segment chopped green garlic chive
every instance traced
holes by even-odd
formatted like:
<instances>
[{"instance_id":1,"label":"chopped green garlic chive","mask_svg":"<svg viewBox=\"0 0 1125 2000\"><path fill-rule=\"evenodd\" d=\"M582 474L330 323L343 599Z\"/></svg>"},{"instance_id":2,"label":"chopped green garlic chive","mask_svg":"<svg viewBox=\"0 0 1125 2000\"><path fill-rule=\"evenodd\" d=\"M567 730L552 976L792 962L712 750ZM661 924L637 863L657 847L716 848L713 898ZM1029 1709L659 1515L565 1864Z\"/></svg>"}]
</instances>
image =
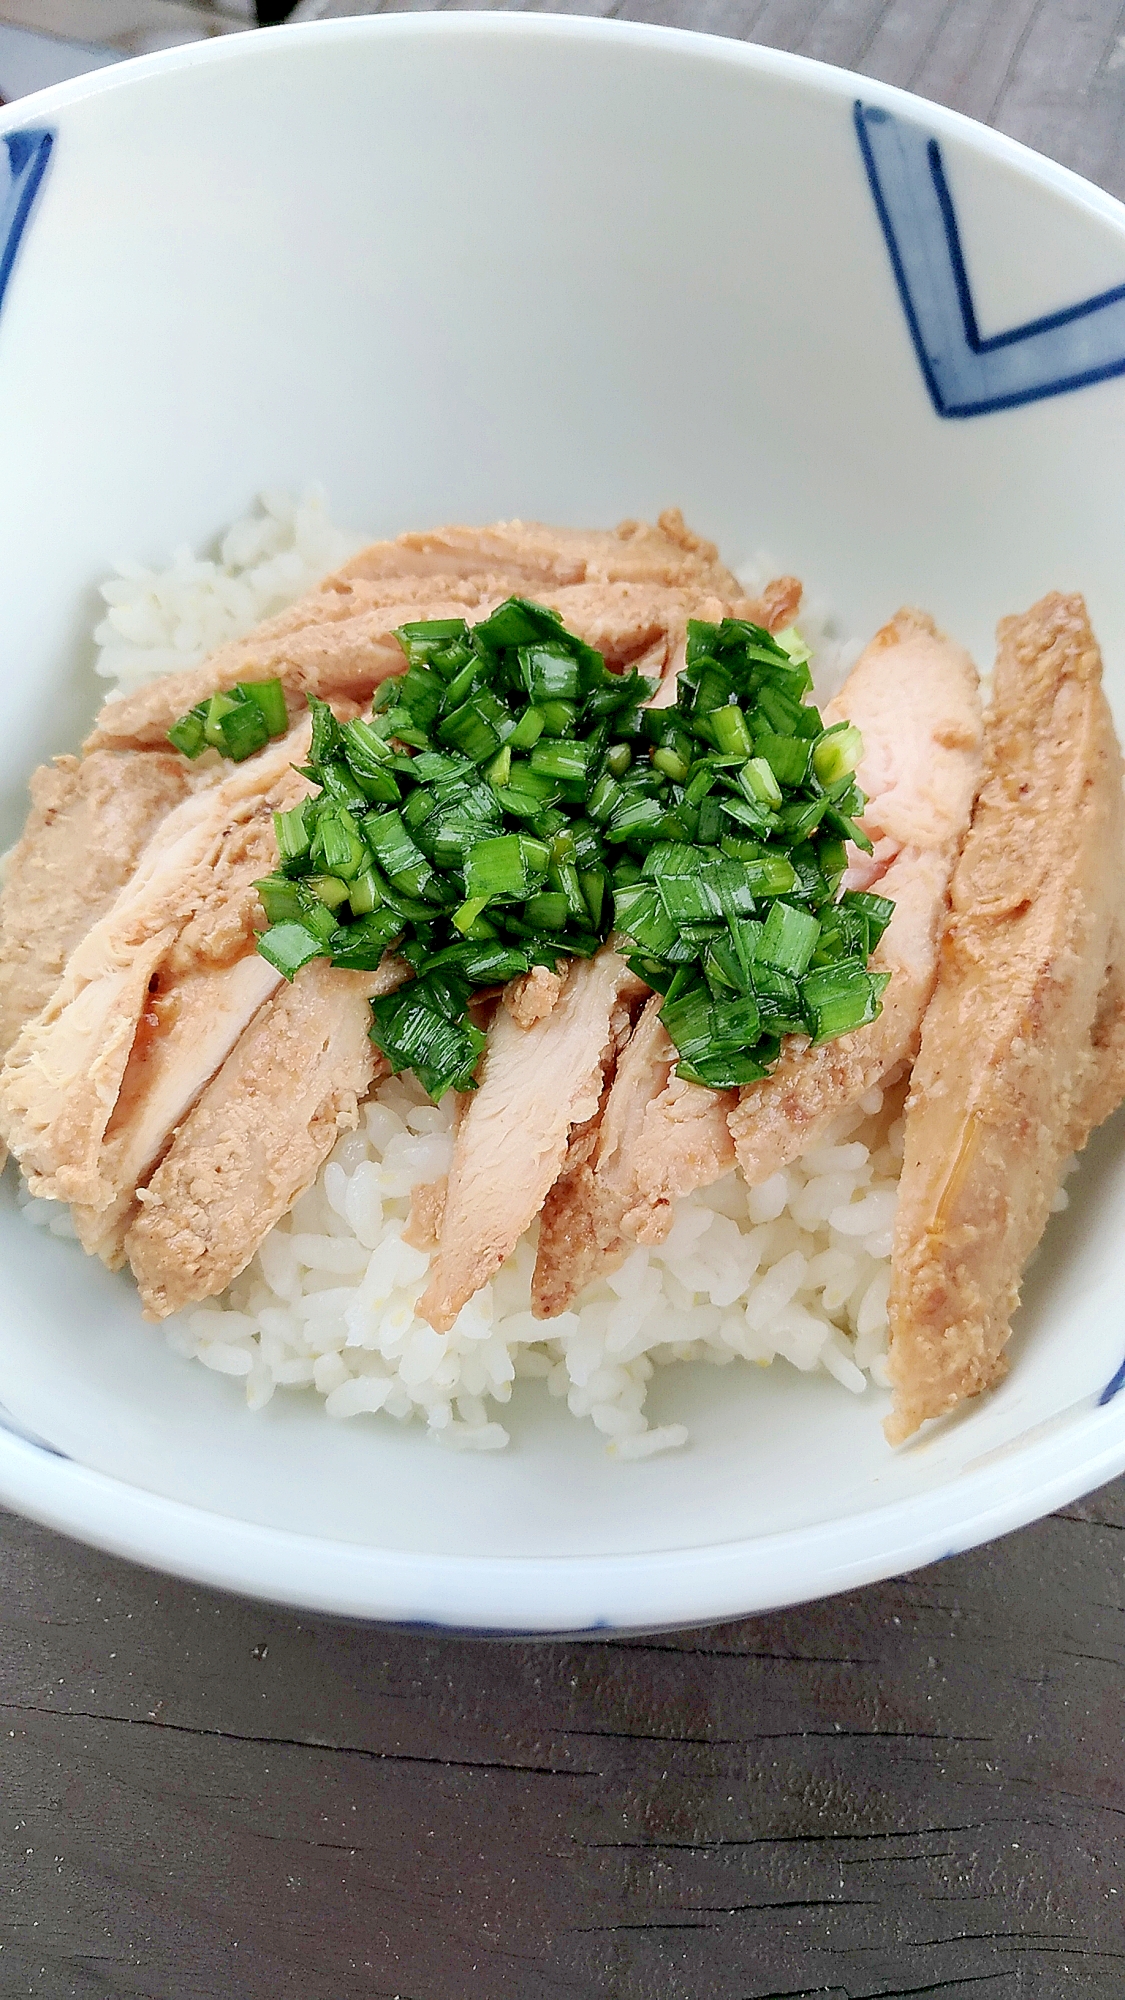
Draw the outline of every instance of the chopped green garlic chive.
<instances>
[{"instance_id":1,"label":"chopped green garlic chive","mask_svg":"<svg viewBox=\"0 0 1125 2000\"><path fill-rule=\"evenodd\" d=\"M317 938L304 925L293 922L284 922L270 927L259 939L257 951L288 980L292 980L298 970L313 959L328 955L327 943Z\"/></svg>"},{"instance_id":2,"label":"chopped green garlic chive","mask_svg":"<svg viewBox=\"0 0 1125 2000\"><path fill-rule=\"evenodd\" d=\"M488 895L478 895L463 902L457 910L452 913L451 921L457 930L466 935L471 931L489 902Z\"/></svg>"},{"instance_id":3,"label":"chopped green garlic chive","mask_svg":"<svg viewBox=\"0 0 1125 2000\"><path fill-rule=\"evenodd\" d=\"M821 785L830 786L856 770L863 753L863 741L860 731L853 724L844 723L833 726L821 736L813 751L813 769Z\"/></svg>"},{"instance_id":4,"label":"chopped green garlic chive","mask_svg":"<svg viewBox=\"0 0 1125 2000\"><path fill-rule=\"evenodd\" d=\"M184 754L193 759L210 746L232 761L240 762L264 747L272 737L282 735L289 726L282 682L274 680L237 683L231 690L214 692L177 721L168 732L168 740Z\"/></svg>"},{"instance_id":5,"label":"chopped green garlic chive","mask_svg":"<svg viewBox=\"0 0 1125 2000\"><path fill-rule=\"evenodd\" d=\"M284 734L288 727L288 719L283 684L278 678L268 680L242 682L238 684L236 691L239 696L258 707L265 723L268 737L272 738Z\"/></svg>"},{"instance_id":6,"label":"chopped green garlic chive","mask_svg":"<svg viewBox=\"0 0 1125 2000\"><path fill-rule=\"evenodd\" d=\"M307 774L319 788L302 806L274 816L278 870L257 885L268 925L258 948L288 979L316 956L354 970L376 969L387 950L399 952L415 977L372 1003L372 1035L396 1070L411 1067L431 1094L472 1088L485 1037L468 1010L473 991L593 953L612 936L662 1002L681 1077L726 1090L768 1075L786 1033L823 1040L876 1018L886 977L867 968L894 907L876 894L839 891L850 841L869 846L858 822L866 803L854 778L863 743L850 723L826 729L810 698L807 650L793 631L776 636L743 621L692 622L672 705L649 707L655 684L634 671L617 675L548 608L514 597L473 628L456 619L409 622L398 630L405 670L379 687L369 720L341 721L315 697ZM275 679L212 694L175 725L171 740L189 757L211 745L230 758L249 755L288 725L283 688Z\"/></svg>"}]
</instances>

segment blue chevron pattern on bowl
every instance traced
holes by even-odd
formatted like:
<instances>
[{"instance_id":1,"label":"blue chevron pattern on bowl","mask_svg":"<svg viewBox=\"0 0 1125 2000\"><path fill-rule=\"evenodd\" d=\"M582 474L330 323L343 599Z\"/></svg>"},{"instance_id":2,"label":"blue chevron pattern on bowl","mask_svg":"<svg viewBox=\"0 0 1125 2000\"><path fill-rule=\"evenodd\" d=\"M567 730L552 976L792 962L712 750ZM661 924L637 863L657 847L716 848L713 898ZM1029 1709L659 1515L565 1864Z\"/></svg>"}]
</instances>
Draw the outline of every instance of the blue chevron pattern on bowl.
<instances>
[{"instance_id":1,"label":"blue chevron pattern on bowl","mask_svg":"<svg viewBox=\"0 0 1125 2000\"><path fill-rule=\"evenodd\" d=\"M0 141L0 304L1 308L22 239L52 151L55 135L48 127L7 133Z\"/></svg>"},{"instance_id":2,"label":"blue chevron pattern on bowl","mask_svg":"<svg viewBox=\"0 0 1125 2000\"><path fill-rule=\"evenodd\" d=\"M947 418L975 416L1054 397L1125 372L1125 283L1061 310L986 338L980 334L955 211L938 142L917 125L857 100L854 106L855 126L873 197L920 368L937 415Z\"/></svg>"}]
</instances>

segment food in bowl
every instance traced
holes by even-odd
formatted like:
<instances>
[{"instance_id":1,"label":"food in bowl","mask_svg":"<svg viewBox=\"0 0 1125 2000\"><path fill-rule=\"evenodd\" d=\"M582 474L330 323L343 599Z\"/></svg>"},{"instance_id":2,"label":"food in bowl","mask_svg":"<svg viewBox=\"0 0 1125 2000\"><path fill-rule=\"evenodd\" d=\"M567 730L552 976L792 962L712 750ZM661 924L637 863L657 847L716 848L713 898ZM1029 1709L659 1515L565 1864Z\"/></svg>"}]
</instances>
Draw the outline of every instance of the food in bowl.
<instances>
[{"instance_id":1,"label":"food in bowl","mask_svg":"<svg viewBox=\"0 0 1125 2000\"><path fill-rule=\"evenodd\" d=\"M891 1353L897 1405L887 1433L895 1441L999 1379L1024 1265L1043 1233L1064 1164L1125 1098L1125 887L1121 866L1125 843L1121 752L1102 687L1100 656L1081 597L1054 595L1000 624L982 786L956 870L936 990L924 1016L908 1111L890 1301Z\"/></svg>"},{"instance_id":2,"label":"food in bowl","mask_svg":"<svg viewBox=\"0 0 1125 2000\"><path fill-rule=\"evenodd\" d=\"M110 700L79 758L35 774L32 813L4 890L2 1127L35 1195L68 1202L81 1244L113 1267L130 1262L151 1317L188 1314L180 1339L263 1401L277 1383L318 1387L333 1414L423 1409L438 1433L481 1449L507 1440L485 1400L506 1401L514 1372L540 1373L632 1457L683 1440L680 1425L648 1430L642 1406L654 1358L789 1356L863 1387L862 1363L896 1388L895 1438L996 1379L1023 1263L1042 1230L1066 1161L1122 1094L1117 881L1097 864L1121 845L1120 757L1100 688L1100 661L1078 600L1052 599L1003 629L996 695L983 733L975 667L922 613L903 611L882 628L821 716L793 621L801 586L776 578L753 599L676 513L597 535L514 523L405 536L360 552L290 608L193 668ZM1055 798L1068 800L1068 847L1047 835Z\"/></svg>"}]
</instances>

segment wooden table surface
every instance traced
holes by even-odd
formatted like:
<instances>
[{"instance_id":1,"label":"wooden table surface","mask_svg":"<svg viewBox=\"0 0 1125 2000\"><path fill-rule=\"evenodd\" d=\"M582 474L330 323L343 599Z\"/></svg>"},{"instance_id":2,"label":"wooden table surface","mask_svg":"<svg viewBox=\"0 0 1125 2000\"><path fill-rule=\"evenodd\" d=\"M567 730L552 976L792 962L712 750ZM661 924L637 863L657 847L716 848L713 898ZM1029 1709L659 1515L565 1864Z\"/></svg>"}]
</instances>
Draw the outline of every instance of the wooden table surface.
<instances>
[{"instance_id":1,"label":"wooden table surface","mask_svg":"<svg viewBox=\"0 0 1125 2000\"><path fill-rule=\"evenodd\" d=\"M944 2000L1125 2000L1125 1480L1022 1533L894 1583L743 1624L647 1640L524 1644L406 1635L287 1614L164 1580L0 1516L0 1996L89 2000L804 2000L940 1994ZM605 11L725 32L809 53L918 90L994 123L1125 195L1125 13L1117 0L644 0Z\"/></svg>"}]
</instances>

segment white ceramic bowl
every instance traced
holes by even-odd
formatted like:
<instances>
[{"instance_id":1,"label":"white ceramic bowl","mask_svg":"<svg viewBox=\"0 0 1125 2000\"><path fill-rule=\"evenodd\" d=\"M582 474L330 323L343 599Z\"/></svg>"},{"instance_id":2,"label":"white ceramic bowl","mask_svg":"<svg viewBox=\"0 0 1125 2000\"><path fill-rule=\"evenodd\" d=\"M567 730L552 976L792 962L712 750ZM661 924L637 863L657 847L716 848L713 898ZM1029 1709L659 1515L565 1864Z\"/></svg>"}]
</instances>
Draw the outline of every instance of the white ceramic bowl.
<instances>
[{"instance_id":1,"label":"white ceramic bowl","mask_svg":"<svg viewBox=\"0 0 1125 2000\"><path fill-rule=\"evenodd\" d=\"M337 516L376 535L455 518L607 522L677 504L735 560L765 545L865 635L903 600L923 603L987 665L995 620L1057 585L1087 592L1121 717L1125 692L1125 302L1125 209L1064 171L945 111L806 61L714 39L577 18L399 15L229 39L115 68L7 109L9 188L0 177L0 246L22 234L0 310L2 727L6 830L17 827L29 767L76 742L96 696L89 668L96 585L119 552L156 561L237 516L261 486L326 481ZM652 1401L687 1415L694 1441L685 1452L627 1465L527 1384L507 1454L457 1457L380 1418L335 1425L302 1396L248 1415L236 1384L177 1359L142 1321L131 1285L21 1222L8 1176L0 1216L2 1271L0 1497L52 1525L161 1568L279 1600L381 1618L513 1631L658 1626L739 1614L895 1573L1023 1523L1125 1467L1125 1398L1107 1395L1125 1356L1120 1220L1125 1160L1120 1123L1096 1136L1027 1285L1006 1384L979 1406L897 1454L881 1438L885 1402L777 1367L663 1371Z\"/></svg>"}]
</instances>

